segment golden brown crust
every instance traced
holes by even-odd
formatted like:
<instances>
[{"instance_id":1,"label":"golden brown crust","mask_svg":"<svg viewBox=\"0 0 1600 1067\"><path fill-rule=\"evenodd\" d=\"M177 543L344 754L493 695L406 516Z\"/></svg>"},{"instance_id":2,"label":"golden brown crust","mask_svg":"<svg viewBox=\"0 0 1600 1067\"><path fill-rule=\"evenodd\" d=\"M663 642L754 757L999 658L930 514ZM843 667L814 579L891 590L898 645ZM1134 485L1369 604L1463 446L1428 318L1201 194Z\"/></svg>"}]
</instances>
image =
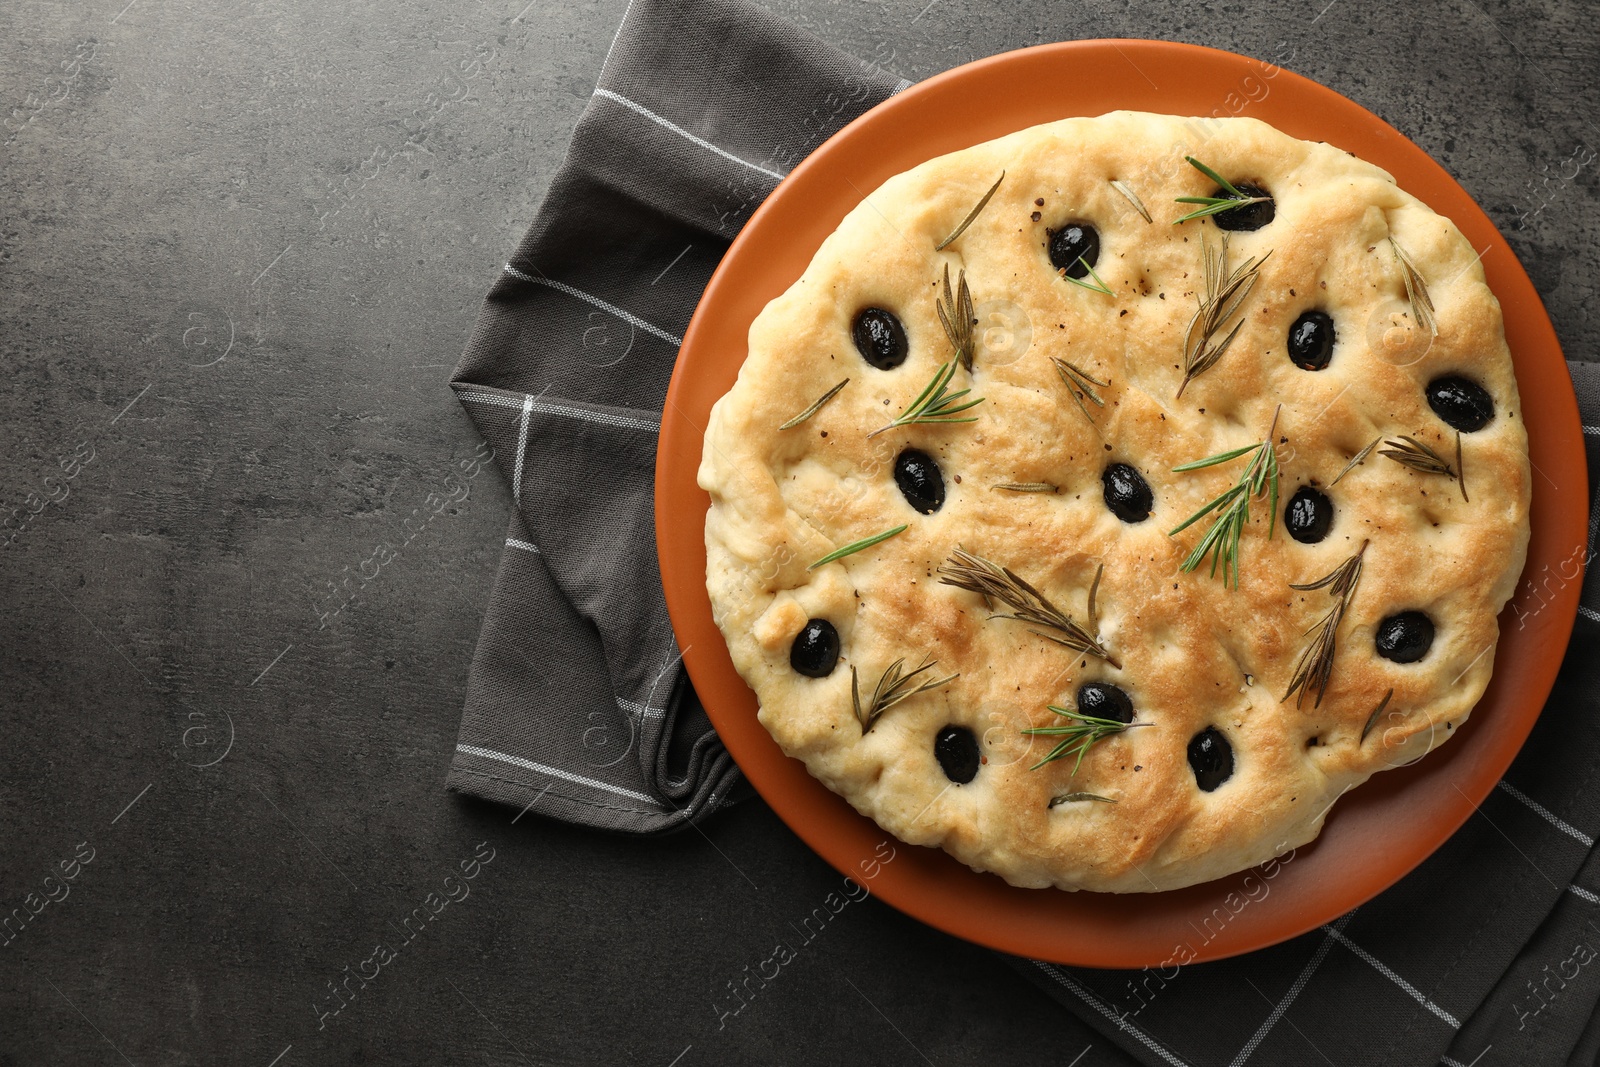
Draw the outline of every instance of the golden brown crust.
<instances>
[{"instance_id":1,"label":"golden brown crust","mask_svg":"<svg viewBox=\"0 0 1600 1067\"><path fill-rule=\"evenodd\" d=\"M1048 124L933 160L888 181L846 217L799 280L756 318L738 383L713 409L699 479L713 499L707 520L708 590L735 664L760 697L762 724L818 778L904 841L935 846L1017 885L1126 892L1172 889L1246 868L1314 838L1336 797L1377 771L1418 758L1458 728L1488 684L1502 608L1524 564L1531 487L1520 401L1498 308L1471 246L1453 224L1397 188L1387 173L1331 146L1293 139L1253 119L1226 119L1195 154L1225 175L1262 184L1275 196L1276 218L1261 230L1231 235L1231 260L1267 255L1232 347L1175 400L1211 220L1172 225L1175 196L1211 194L1212 183L1186 162L1181 118L1122 112ZM1413 471L1373 453L1330 491L1338 512L1329 537L1309 546L1267 530L1267 506L1258 503L1243 537L1240 587L1179 567L1207 523L1167 533L1239 477L1246 460L1184 474L1171 468L1261 440L1276 413L1283 500L1302 484L1325 488L1375 436L1410 435L1455 462L1455 435L1428 406L1423 387L1447 371L1470 374L1495 398L1495 419L1462 440L1468 502L1452 479ZM1097 630L1121 668L1042 639L1026 624L990 618L978 595L940 583L938 569L956 546L1011 567L1081 623L1095 569L1103 565ZM968 278L980 318L976 368L953 383L985 398L970 425L901 427L872 438L952 355L934 305L944 265ZM1141 724L1095 745L1073 776L1071 759L1032 769L1052 739L1026 736L1089 680L1113 681L1131 695ZM1308 631L1332 605L1327 592L1289 589L1327 574L1366 542L1363 574L1339 634L1333 678L1321 703L1282 701ZM851 711L851 666L868 688L896 658L913 667L926 652L958 680L895 706L864 736ZM1097 269L1112 297L1067 284L1044 251L1049 227L1089 220L1102 237ZM850 340L852 318L867 305L889 308L904 322L911 354L892 371L869 367ZM1420 663L1399 665L1374 654L1374 631L1383 617L1407 608L1429 613L1438 636ZM894 482L893 460L908 445L936 457L949 495L933 515L913 511ZM1330 366L1308 373L1285 356L1287 327L1308 308L1330 313L1338 336ZM1155 492L1154 514L1131 526L1108 511L1100 475L1112 460L1136 466ZM838 666L819 680L790 669L790 643L809 617L831 620L842 639ZM934 756L932 737L948 723L972 727L986 761L971 784L952 786ZM1213 793L1197 790L1186 747L1208 725L1232 743L1235 773ZM1437 308L1437 338L1412 321L1391 237L1412 256ZM1054 371L1054 356L1109 382L1086 419ZM840 546L903 523L910 528L890 541L812 571L807 565ZM933 251L1004 170L1007 177L971 226L943 252ZM845 377L851 383L806 423L777 429ZM1116 800L1048 806L1051 797L1077 790ZM994 484L1051 482L1058 493L1007 493ZM1110 181L1130 186L1155 217L1147 223ZM1360 739L1375 706L1392 689L1385 715Z\"/></svg>"}]
</instances>

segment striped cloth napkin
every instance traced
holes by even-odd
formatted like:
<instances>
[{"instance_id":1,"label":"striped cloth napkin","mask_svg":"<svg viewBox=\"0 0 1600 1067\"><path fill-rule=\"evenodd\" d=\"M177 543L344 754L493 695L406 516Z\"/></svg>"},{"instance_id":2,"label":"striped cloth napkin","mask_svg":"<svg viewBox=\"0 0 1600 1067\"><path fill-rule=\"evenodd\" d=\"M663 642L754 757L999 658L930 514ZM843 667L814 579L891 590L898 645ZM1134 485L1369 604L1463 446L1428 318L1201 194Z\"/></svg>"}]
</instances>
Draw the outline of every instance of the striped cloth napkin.
<instances>
[{"instance_id":1,"label":"striped cloth napkin","mask_svg":"<svg viewBox=\"0 0 1600 1067\"><path fill-rule=\"evenodd\" d=\"M632 0L568 155L530 229L492 288L451 385L495 453L516 504L471 671L449 788L575 823L640 834L677 829L748 793L687 682L665 610L655 554L651 484L661 409L683 328L727 244L783 175L834 131L908 83L829 47L743 0ZM1383 895L1305 937L1230 961L1134 971L1095 971L1024 960L1010 961L1062 1006L1062 1049L1094 1043L1090 1064L1302 1064L1595 1065L1600 1048L1600 865L1592 851L1600 823L1600 736L1590 729L1600 688L1600 586L1589 582L1572 648L1550 704L1516 764L1473 819L1418 870ZM1600 425L1600 372L1572 365L1585 422Z\"/></svg>"},{"instance_id":2,"label":"striped cloth napkin","mask_svg":"<svg viewBox=\"0 0 1600 1067\"><path fill-rule=\"evenodd\" d=\"M629 8L568 154L528 233L491 289L451 385L493 448L516 503L471 670L463 721L448 783L453 789L595 827L644 834L676 829L726 803L742 780L688 684L666 611L655 555L652 478L661 410L683 328L731 238L789 169L838 129L906 83L844 55L774 17L741 3L639 2Z\"/></svg>"}]
</instances>

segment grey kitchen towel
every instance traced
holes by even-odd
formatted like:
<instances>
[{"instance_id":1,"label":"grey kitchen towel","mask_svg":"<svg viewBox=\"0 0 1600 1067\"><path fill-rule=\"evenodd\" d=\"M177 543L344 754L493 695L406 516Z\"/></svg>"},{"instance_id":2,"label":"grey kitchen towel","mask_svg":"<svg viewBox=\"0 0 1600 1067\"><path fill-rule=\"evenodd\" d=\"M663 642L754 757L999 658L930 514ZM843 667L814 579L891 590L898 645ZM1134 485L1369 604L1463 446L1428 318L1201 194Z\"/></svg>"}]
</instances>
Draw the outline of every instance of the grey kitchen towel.
<instances>
[{"instance_id":1,"label":"grey kitchen towel","mask_svg":"<svg viewBox=\"0 0 1600 1067\"><path fill-rule=\"evenodd\" d=\"M600 828L647 833L678 829L739 795L740 777L688 684L665 608L655 552L652 486L660 416L681 333L727 244L784 174L832 133L905 84L744 3L707 0L673 3L638 0L628 10L566 157L526 235L490 291L451 385L491 446L516 502L471 670L464 714L448 785L456 790Z\"/></svg>"},{"instance_id":2,"label":"grey kitchen towel","mask_svg":"<svg viewBox=\"0 0 1600 1067\"><path fill-rule=\"evenodd\" d=\"M836 129L906 84L739 0L633 0L568 155L527 235L492 288L452 386L491 444L516 503L475 659L450 787L588 826L643 833L680 828L739 795L738 775L686 682L665 614L655 560L651 491L656 432L680 333L726 244L785 172ZM1023 959L1010 961L1062 1005L1062 1049L1074 1050L1099 1033L1090 1064L1446 1064L1456 1066L1595 1064L1600 1047L1600 865L1592 851L1600 825L1600 735L1591 730L1600 683L1600 583L1590 576L1572 649L1547 710L1507 779L1441 850L1389 892L1309 935L1232 961L1130 972L1066 968ZM1573 365L1586 424L1600 425L1600 373ZM1525 582L1576 580L1572 575L1528 575Z\"/></svg>"}]
</instances>

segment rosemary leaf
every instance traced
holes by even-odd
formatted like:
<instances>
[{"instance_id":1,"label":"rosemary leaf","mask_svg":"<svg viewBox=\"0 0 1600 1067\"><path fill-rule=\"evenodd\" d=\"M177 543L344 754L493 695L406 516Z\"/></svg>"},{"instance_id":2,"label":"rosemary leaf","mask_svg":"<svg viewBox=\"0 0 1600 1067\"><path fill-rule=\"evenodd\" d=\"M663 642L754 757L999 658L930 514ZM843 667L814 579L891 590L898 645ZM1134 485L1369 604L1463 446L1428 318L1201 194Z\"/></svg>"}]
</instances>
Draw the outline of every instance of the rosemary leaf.
<instances>
[{"instance_id":1,"label":"rosemary leaf","mask_svg":"<svg viewBox=\"0 0 1600 1067\"><path fill-rule=\"evenodd\" d=\"M1177 202L1201 204L1206 205L1174 220L1174 225L1200 218L1206 217L1239 207L1267 201L1267 197L1220 198L1208 197L1176 197Z\"/></svg>"},{"instance_id":2,"label":"rosemary leaf","mask_svg":"<svg viewBox=\"0 0 1600 1067\"><path fill-rule=\"evenodd\" d=\"M1245 198L1245 194L1212 168L1191 156L1185 156L1185 161L1200 171L1233 197L1238 198Z\"/></svg>"},{"instance_id":3,"label":"rosemary leaf","mask_svg":"<svg viewBox=\"0 0 1600 1067\"><path fill-rule=\"evenodd\" d=\"M956 370L956 361L950 361L939 366L929 383L896 419L883 427L868 434L869 439L896 427L912 424L964 423L977 421L975 417L956 417L959 413L971 409L984 401L982 397L959 404L955 403L970 392L970 388L950 393L947 388Z\"/></svg>"},{"instance_id":4,"label":"rosemary leaf","mask_svg":"<svg viewBox=\"0 0 1600 1067\"><path fill-rule=\"evenodd\" d=\"M1373 728L1381 714L1387 706L1395 690L1391 687L1374 710L1369 716L1363 728L1358 744L1363 743Z\"/></svg>"},{"instance_id":5,"label":"rosemary leaf","mask_svg":"<svg viewBox=\"0 0 1600 1067\"><path fill-rule=\"evenodd\" d=\"M876 545L903 532L909 527L907 523L846 545L830 553L809 565L808 570L814 570L826 564Z\"/></svg>"},{"instance_id":6,"label":"rosemary leaf","mask_svg":"<svg viewBox=\"0 0 1600 1067\"><path fill-rule=\"evenodd\" d=\"M1185 573L1195 570L1207 555L1212 556L1210 575L1214 577L1220 564L1226 586L1231 578L1233 588L1238 589L1240 547L1243 530L1250 520L1250 500L1268 498L1269 541L1274 534L1279 492L1279 472L1273 440L1280 404L1265 439L1258 443L1172 468L1175 472L1192 471L1231 461L1248 455L1252 457L1244 472L1234 485L1206 504L1168 533L1173 536L1215 511L1216 518L1179 567Z\"/></svg>"},{"instance_id":7,"label":"rosemary leaf","mask_svg":"<svg viewBox=\"0 0 1600 1067\"><path fill-rule=\"evenodd\" d=\"M1222 197L1177 197L1176 202L1188 204L1198 204L1204 206L1175 220L1174 225L1195 219L1218 214L1224 211L1269 200L1269 197L1253 197L1244 193L1214 170L1193 157L1185 156L1186 161L1215 182L1229 195Z\"/></svg>"},{"instance_id":8,"label":"rosemary leaf","mask_svg":"<svg viewBox=\"0 0 1600 1067\"><path fill-rule=\"evenodd\" d=\"M1152 725L1148 723L1128 723L1084 714L1074 709L1049 705L1047 710L1066 719L1068 724L1060 726L1026 728L1022 732L1029 735L1058 736L1063 738L1043 759L1028 769L1033 770L1060 759L1076 755L1076 761L1070 776L1075 776L1090 748L1101 740L1132 728Z\"/></svg>"},{"instance_id":9,"label":"rosemary leaf","mask_svg":"<svg viewBox=\"0 0 1600 1067\"><path fill-rule=\"evenodd\" d=\"M864 734L871 730L883 713L895 705L921 693L940 687L957 678L960 674L953 674L940 679L924 681L912 689L912 680L935 666L937 661L929 660L925 655L922 665L908 673L903 673L904 659L898 659L887 668L879 680L866 707L862 705L856 666L851 666L853 711Z\"/></svg>"},{"instance_id":10,"label":"rosemary leaf","mask_svg":"<svg viewBox=\"0 0 1600 1067\"><path fill-rule=\"evenodd\" d=\"M1460 469L1461 453L1460 435L1457 431L1457 467L1453 468L1445 459L1432 449L1411 437L1402 435L1400 441L1388 440L1383 443L1387 446L1378 453L1420 473L1444 475L1459 482L1464 501L1468 500L1463 473Z\"/></svg>"},{"instance_id":11,"label":"rosemary leaf","mask_svg":"<svg viewBox=\"0 0 1600 1067\"><path fill-rule=\"evenodd\" d=\"M990 617L1016 620L1043 627L1056 633L1032 632L1051 641L1105 660L1120 670L1121 664L1112 657L1098 638L1057 608L1034 587L1008 568L958 548L939 569L941 583L980 594L987 602L998 601L1011 609L1010 613L998 614ZM1103 569L1101 565L1097 570L1089 595L1089 627L1096 627L1095 597Z\"/></svg>"},{"instance_id":12,"label":"rosemary leaf","mask_svg":"<svg viewBox=\"0 0 1600 1067\"><path fill-rule=\"evenodd\" d=\"M975 348L975 337L973 328L977 322L970 290L965 280L964 269L960 270L956 294L952 294L949 272L947 263L944 268L942 300L936 296L936 311L947 336L955 350L956 358L970 374L973 367Z\"/></svg>"},{"instance_id":13,"label":"rosemary leaf","mask_svg":"<svg viewBox=\"0 0 1600 1067\"><path fill-rule=\"evenodd\" d=\"M1043 482L1034 482L1030 483L1002 483L992 486L992 490L1002 490L1023 493L1048 493L1053 494L1059 492L1059 488L1054 484Z\"/></svg>"},{"instance_id":14,"label":"rosemary leaf","mask_svg":"<svg viewBox=\"0 0 1600 1067\"><path fill-rule=\"evenodd\" d=\"M1087 601L1087 610L1091 625L1097 625L1097 615L1096 598L1103 572L1103 565L1097 565L1096 573L1091 585ZM1120 670L1120 665L1114 660L1107 657L1108 661Z\"/></svg>"},{"instance_id":15,"label":"rosemary leaf","mask_svg":"<svg viewBox=\"0 0 1600 1067\"><path fill-rule=\"evenodd\" d=\"M1110 181L1111 186L1128 200L1147 223L1153 223L1153 218L1140 199L1128 185L1121 181L1114 179Z\"/></svg>"},{"instance_id":16,"label":"rosemary leaf","mask_svg":"<svg viewBox=\"0 0 1600 1067\"><path fill-rule=\"evenodd\" d=\"M787 421L778 428L780 431L789 429L804 422L813 416L848 384L850 379L846 378L829 390L800 414Z\"/></svg>"},{"instance_id":17,"label":"rosemary leaf","mask_svg":"<svg viewBox=\"0 0 1600 1067\"><path fill-rule=\"evenodd\" d=\"M1003 181L1006 172L1002 171L999 177L960 224L941 242L935 247L935 251L941 251L957 239L977 217L988 203Z\"/></svg>"},{"instance_id":18,"label":"rosemary leaf","mask_svg":"<svg viewBox=\"0 0 1600 1067\"><path fill-rule=\"evenodd\" d=\"M1402 278L1414 319L1419 325L1429 330L1431 336L1437 337L1439 331L1433 302L1427 288L1426 281L1411 259L1391 236L1388 241L1401 268Z\"/></svg>"},{"instance_id":19,"label":"rosemary leaf","mask_svg":"<svg viewBox=\"0 0 1600 1067\"><path fill-rule=\"evenodd\" d=\"M1117 804L1117 800L1087 792L1074 792L1053 797L1048 804L1048 808L1052 809L1062 804L1083 801L1090 801L1111 804Z\"/></svg>"},{"instance_id":20,"label":"rosemary leaf","mask_svg":"<svg viewBox=\"0 0 1600 1067\"><path fill-rule=\"evenodd\" d=\"M1092 386L1106 387L1110 382L1098 380L1074 364L1056 357L1051 358L1060 377L1069 390L1069 394L1087 419L1094 425L1094 421L1083 402L1085 398L1099 407L1104 407L1104 401L1094 391Z\"/></svg>"},{"instance_id":21,"label":"rosemary leaf","mask_svg":"<svg viewBox=\"0 0 1600 1067\"><path fill-rule=\"evenodd\" d=\"M1446 460L1429 447L1408 436L1403 435L1399 441L1391 440L1385 441L1386 449L1380 450L1379 454L1392 459L1404 466L1422 473L1443 474L1453 478L1455 473Z\"/></svg>"},{"instance_id":22,"label":"rosemary leaf","mask_svg":"<svg viewBox=\"0 0 1600 1067\"><path fill-rule=\"evenodd\" d=\"M1060 268L1058 272L1064 280L1081 287L1103 295L1114 296L1114 292L1110 289L1084 257L1080 256L1078 262L1083 265L1089 276L1093 279L1093 283L1080 278L1076 278L1067 273L1067 268Z\"/></svg>"},{"instance_id":23,"label":"rosemary leaf","mask_svg":"<svg viewBox=\"0 0 1600 1067\"><path fill-rule=\"evenodd\" d=\"M1298 657L1284 701L1297 694L1296 706L1301 708L1306 693L1314 691L1316 695L1314 707L1319 707L1332 675L1336 646L1337 630L1352 601L1361 573L1367 540L1363 541L1358 551L1321 579L1305 584L1290 584L1291 589L1306 591L1327 588L1335 602L1326 615L1305 632L1317 634Z\"/></svg>"},{"instance_id":24,"label":"rosemary leaf","mask_svg":"<svg viewBox=\"0 0 1600 1067\"><path fill-rule=\"evenodd\" d=\"M1171 468L1175 472L1186 472L1205 468L1227 462L1256 450L1260 447L1260 442Z\"/></svg>"},{"instance_id":25,"label":"rosemary leaf","mask_svg":"<svg viewBox=\"0 0 1600 1067\"><path fill-rule=\"evenodd\" d=\"M1260 268L1271 254L1270 250L1259 259L1251 257L1230 272L1227 267L1228 237L1226 233L1222 237L1220 250L1214 255L1209 242L1202 242L1204 293L1197 296L1198 307L1186 331L1184 342L1184 375L1177 394L1180 399L1190 381L1216 364L1229 347L1245 321L1243 315L1218 343L1217 336L1226 322L1240 310L1259 277Z\"/></svg>"},{"instance_id":26,"label":"rosemary leaf","mask_svg":"<svg viewBox=\"0 0 1600 1067\"><path fill-rule=\"evenodd\" d=\"M1330 489L1354 468L1362 463L1382 440L1381 434L1356 454L1339 474L1329 484Z\"/></svg>"}]
</instances>

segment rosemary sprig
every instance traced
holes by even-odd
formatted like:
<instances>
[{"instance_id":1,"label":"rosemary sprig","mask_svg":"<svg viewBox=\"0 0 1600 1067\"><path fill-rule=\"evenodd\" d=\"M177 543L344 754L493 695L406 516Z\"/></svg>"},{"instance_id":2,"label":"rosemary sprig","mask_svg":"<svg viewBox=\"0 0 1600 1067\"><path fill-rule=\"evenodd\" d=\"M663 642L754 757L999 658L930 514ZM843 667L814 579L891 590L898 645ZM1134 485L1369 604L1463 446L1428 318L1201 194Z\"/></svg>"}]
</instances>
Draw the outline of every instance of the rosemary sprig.
<instances>
[{"instance_id":1,"label":"rosemary sprig","mask_svg":"<svg viewBox=\"0 0 1600 1067\"><path fill-rule=\"evenodd\" d=\"M951 393L946 390L956 370L956 363L952 361L940 365L932 379L902 413L887 425L868 434L869 439L896 427L912 424L968 423L976 421L976 417L954 417L976 406L985 399L979 398L959 404L955 403L969 393L970 388Z\"/></svg>"},{"instance_id":2,"label":"rosemary sprig","mask_svg":"<svg viewBox=\"0 0 1600 1067\"><path fill-rule=\"evenodd\" d=\"M1187 329L1184 342L1184 377L1177 394L1179 399L1191 380L1217 364L1246 321L1242 315L1219 344L1215 338L1224 325L1242 306L1259 277L1260 268L1271 254L1270 250L1258 259L1252 256L1230 272L1227 267L1228 237L1224 233L1220 249L1214 256L1210 243L1203 243L1202 252L1204 267L1204 296L1197 296L1198 308Z\"/></svg>"},{"instance_id":3,"label":"rosemary sprig","mask_svg":"<svg viewBox=\"0 0 1600 1067\"><path fill-rule=\"evenodd\" d=\"M846 545L826 555L808 566L808 570L814 570L826 564L876 545L901 533L909 527L907 523Z\"/></svg>"},{"instance_id":4,"label":"rosemary sprig","mask_svg":"<svg viewBox=\"0 0 1600 1067\"><path fill-rule=\"evenodd\" d=\"M947 263L944 268L942 300L936 296L936 309L942 325L956 353L956 358L970 374L973 367L975 347L974 327L977 321L970 290L965 280L964 268L959 272L957 292L953 296Z\"/></svg>"},{"instance_id":5,"label":"rosemary sprig","mask_svg":"<svg viewBox=\"0 0 1600 1067\"><path fill-rule=\"evenodd\" d=\"M994 485L990 489L1024 493L1049 493L1053 494L1059 492L1059 488L1052 483L1040 482L1032 482L1030 483L1002 483Z\"/></svg>"},{"instance_id":6,"label":"rosemary sprig","mask_svg":"<svg viewBox=\"0 0 1600 1067\"><path fill-rule=\"evenodd\" d=\"M1373 450L1382 440L1381 434L1357 453L1333 480L1329 484L1329 488L1333 487L1347 474L1366 459Z\"/></svg>"},{"instance_id":7,"label":"rosemary sprig","mask_svg":"<svg viewBox=\"0 0 1600 1067\"><path fill-rule=\"evenodd\" d=\"M1030 632L1062 645L1103 659L1120 670L1121 665L1108 651L1096 636L1057 608L1034 587L1008 568L957 548L939 570L941 583L978 593L988 602L998 601L1011 609L1010 613L997 614L991 617L1017 620L1054 630L1055 634L1034 630ZM1097 627L1096 596L1104 565L1098 567L1088 595L1088 619L1090 628Z\"/></svg>"},{"instance_id":8,"label":"rosemary sprig","mask_svg":"<svg viewBox=\"0 0 1600 1067\"><path fill-rule=\"evenodd\" d=\"M1381 714L1387 706L1395 690L1391 687L1374 710L1369 716L1363 728L1358 744L1363 743L1373 728Z\"/></svg>"},{"instance_id":9,"label":"rosemary sprig","mask_svg":"<svg viewBox=\"0 0 1600 1067\"><path fill-rule=\"evenodd\" d=\"M779 426L780 431L789 429L804 422L813 416L848 384L850 379L846 378L826 392L816 401L801 413Z\"/></svg>"},{"instance_id":10,"label":"rosemary sprig","mask_svg":"<svg viewBox=\"0 0 1600 1067\"><path fill-rule=\"evenodd\" d=\"M1113 179L1109 181L1111 186L1128 200L1147 223L1153 223L1153 218L1140 199L1130 187L1122 181Z\"/></svg>"},{"instance_id":11,"label":"rosemary sprig","mask_svg":"<svg viewBox=\"0 0 1600 1067\"><path fill-rule=\"evenodd\" d=\"M1069 394L1087 419L1094 425L1093 420L1083 402L1085 398L1099 407L1104 407L1104 401L1094 391L1092 386L1107 387L1110 382L1097 379L1075 365L1057 357L1052 357L1057 373L1068 388Z\"/></svg>"},{"instance_id":12,"label":"rosemary sprig","mask_svg":"<svg viewBox=\"0 0 1600 1067\"><path fill-rule=\"evenodd\" d=\"M934 668L936 662L925 657L921 665L908 673L903 673L904 658L898 659L888 667L880 678L865 709L862 704L856 668L851 666L853 710L864 734L870 731L881 716L893 706L921 693L943 686L960 675L955 674L939 679L924 681L912 688L910 683L919 675Z\"/></svg>"},{"instance_id":13,"label":"rosemary sprig","mask_svg":"<svg viewBox=\"0 0 1600 1067\"><path fill-rule=\"evenodd\" d=\"M1432 449L1411 437L1402 435L1400 441L1388 440L1383 443L1387 446L1378 453L1420 473L1444 475L1458 481L1465 501L1470 501L1464 484L1464 469L1462 465L1461 438L1458 430L1456 440L1456 464L1454 468L1441 456Z\"/></svg>"},{"instance_id":14,"label":"rosemary sprig","mask_svg":"<svg viewBox=\"0 0 1600 1067\"><path fill-rule=\"evenodd\" d=\"M1252 197L1240 190L1214 170L1191 156L1185 156L1186 161L1211 179L1229 195L1222 197L1179 197L1174 199L1179 203L1205 205L1173 221L1175 225L1198 218L1210 216L1235 208L1266 201L1269 197Z\"/></svg>"},{"instance_id":15,"label":"rosemary sprig","mask_svg":"<svg viewBox=\"0 0 1600 1067\"><path fill-rule=\"evenodd\" d=\"M941 242L935 247L935 251L941 251L957 239L977 217L988 203L1003 181L1006 172L1002 171L1000 176L961 223Z\"/></svg>"},{"instance_id":16,"label":"rosemary sprig","mask_svg":"<svg viewBox=\"0 0 1600 1067\"><path fill-rule=\"evenodd\" d=\"M1114 296L1113 290L1108 286L1084 257L1080 256L1078 261L1085 269L1094 282L1071 276L1064 267L1057 271L1065 281L1103 295Z\"/></svg>"},{"instance_id":17,"label":"rosemary sprig","mask_svg":"<svg viewBox=\"0 0 1600 1067\"><path fill-rule=\"evenodd\" d=\"M1090 801L1111 804L1118 803L1115 799L1087 792L1074 792L1056 796L1051 799L1047 806L1050 810L1061 804L1082 801Z\"/></svg>"},{"instance_id":18,"label":"rosemary sprig","mask_svg":"<svg viewBox=\"0 0 1600 1067\"><path fill-rule=\"evenodd\" d=\"M1415 321L1421 326L1428 329L1435 338L1439 332L1433 302L1427 288L1426 281L1409 256L1391 236L1388 241L1401 268L1402 279Z\"/></svg>"},{"instance_id":19,"label":"rosemary sprig","mask_svg":"<svg viewBox=\"0 0 1600 1067\"><path fill-rule=\"evenodd\" d=\"M1077 758L1071 775L1075 776L1090 748L1099 741L1128 729L1151 725L1147 723L1128 723L1084 714L1074 709L1049 705L1048 710L1069 720L1066 726L1024 728L1023 733L1030 735L1061 736L1062 740L1042 759L1028 769L1032 770L1074 754Z\"/></svg>"},{"instance_id":20,"label":"rosemary sprig","mask_svg":"<svg viewBox=\"0 0 1600 1067\"><path fill-rule=\"evenodd\" d=\"M1337 630L1352 601L1360 577L1367 540L1363 541L1358 551L1321 579L1307 584L1290 584L1291 590L1310 591L1326 587L1335 602L1326 615L1305 632L1316 631L1316 635L1298 657L1284 701L1297 694L1296 706L1301 708L1306 693L1314 691L1316 695L1314 707L1319 707L1332 674L1336 645Z\"/></svg>"},{"instance_id":21,"label":"rosemary sprig","mask_svg":"<svg viewBox=\"0 0 1600 1067\"><path fill-rule=\"evenodd\" d=\"M1205 505L1168 534L1173 536L1214 511L1218 515L1180 567L1186 573L1194 570L1209 552L1212 557L1210 575L1215 576L1218 565L1222 565L1225 587L1231 570L1233 587L1238 588L1239 556L1243 528L1249 523L1249 501L1267 495L1269 499L1269 541L1274 534L1279 494L1279 472L1273 440L1278 415L1276 411L1266 439L1257 443L1173 468L1174 472L1193 471L1250 455L1252 459L1235 485Z\"/></svg>"}]
</instances>

